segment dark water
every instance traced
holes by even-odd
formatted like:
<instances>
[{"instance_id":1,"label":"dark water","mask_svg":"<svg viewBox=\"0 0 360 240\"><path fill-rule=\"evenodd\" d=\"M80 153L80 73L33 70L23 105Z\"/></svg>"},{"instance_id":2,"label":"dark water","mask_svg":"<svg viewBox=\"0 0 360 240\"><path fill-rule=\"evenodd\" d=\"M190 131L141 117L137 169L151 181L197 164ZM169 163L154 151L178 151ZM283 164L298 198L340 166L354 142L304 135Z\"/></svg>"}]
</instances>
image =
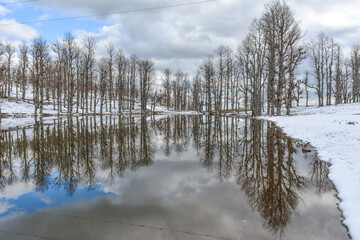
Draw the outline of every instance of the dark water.
<instances>
[{"instance_id":1,"label":"dark water","mask_svg":"<svg viewBox=\"0 0 360 240\"><path fill-rule=\"evenodd\" d=\"M95 239L330 239L348 239L346 230L341 224L341 215L337 208L336 193L327 177L328 165L320 160L312 153L305 154L301 152L301 143L285 136L282 131L273 124L268 122L235 118L194 116L176 116L152 121L130 118L95 118L63 119L52 124L37 124L30 128L0 132L0 239L58 239L62 240Z\"/></svg>"}]
</instances>

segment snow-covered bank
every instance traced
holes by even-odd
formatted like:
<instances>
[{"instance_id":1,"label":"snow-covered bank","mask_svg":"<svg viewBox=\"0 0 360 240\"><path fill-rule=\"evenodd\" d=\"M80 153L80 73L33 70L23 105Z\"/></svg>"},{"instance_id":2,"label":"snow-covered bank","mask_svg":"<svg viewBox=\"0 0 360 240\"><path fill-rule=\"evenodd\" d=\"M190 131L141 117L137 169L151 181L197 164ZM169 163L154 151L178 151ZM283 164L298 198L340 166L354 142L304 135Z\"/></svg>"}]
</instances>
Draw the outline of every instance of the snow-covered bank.
<instances>
[{"instance_id":1,"label":"snow-covered bank","mask_svg":"<svg viewBox=\"0 0 360 240\"><path fill-rule=\"evenodd\" d=\"M331 163L329 177L335 185L338 191L338 196L341 200L340 207L345 218L344 222L349 228L350 234L354 240L360 240L360 103L343 105L318 108L319 107L302 107L294 109L292 116L270 117L263 117L268 120L276 122L279 127L283 128L284 132L290 136L308 142L317 149L320 159Z\"/></svg>"},{"instance_id":2,"label":"snow-covered bank","mask_svg":"<svg viewBox=\"0 0 360 240\"><path fill-rule=\"evenodd\" d=\"M18 101L13 100L9 101L6 99L0 99L0 107L2 115L7 117L0 119L0 130L6 130L12 128L22 127L26 127L35 124L34 111L34 105L31 103L24 102L20 100ZM184 111L180 112L169 110L165 107L156 105L155 108L156 119L171 115L196 115L201 113L191 111ZM53 105L49 104L44 105L44 121L47 122L52 121L58 117L58 110L54 110ZM140 115L141 112L139 103L135 103L135 109L130 113L135 115ZM115 108L112 112L104 111L103 116L110 115L117 116L119 111ZM74 107L73 117L82 116L82 109L79 109L79 113L77 113ZM67 109L63 107L63 112L59 115L65 117L67 116ZM121 113L123 115L129 115L130 111L126 110ZM100 108L98 104L96 113L98 114L100 112ZM146 110L151 111L152 109L150 105L148 105ZM94 114L94 112L88 111L90 116Z\"/></svg>"}]
</instances>

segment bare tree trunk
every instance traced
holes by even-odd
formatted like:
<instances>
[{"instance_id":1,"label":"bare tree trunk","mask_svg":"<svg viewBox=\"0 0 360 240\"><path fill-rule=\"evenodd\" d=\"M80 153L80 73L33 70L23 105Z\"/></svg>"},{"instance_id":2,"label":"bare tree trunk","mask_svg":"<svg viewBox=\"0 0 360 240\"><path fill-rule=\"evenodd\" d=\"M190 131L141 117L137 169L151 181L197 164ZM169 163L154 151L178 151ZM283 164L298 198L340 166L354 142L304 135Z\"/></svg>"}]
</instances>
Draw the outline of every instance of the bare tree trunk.
<instances>
[{"instance_id":1,"label":"bare tree trunk","mask_svg":"<svg viewBox=\"0 0 360 240\"><path fill-rule=\"evenodd\" d=\"M108 88L109 98L109 102L110 106L109 107L110 113L112 112L112 108L113 92L113 64L114 48L113 44L111 42L106 46L108 55L109 56L108 61L108 66L109 70L108 71L109 79Z\"/></svg>"}]
</instances>

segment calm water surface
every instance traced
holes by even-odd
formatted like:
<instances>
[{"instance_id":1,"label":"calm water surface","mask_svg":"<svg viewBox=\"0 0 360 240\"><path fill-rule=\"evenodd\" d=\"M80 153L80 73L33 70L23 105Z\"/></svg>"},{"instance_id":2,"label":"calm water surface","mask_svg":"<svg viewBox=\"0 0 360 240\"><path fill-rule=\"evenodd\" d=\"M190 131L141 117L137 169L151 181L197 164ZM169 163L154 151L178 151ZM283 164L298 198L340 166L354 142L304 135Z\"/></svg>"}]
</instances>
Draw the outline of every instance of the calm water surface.
<instances>
[{"instance_id":1,"label":"calm water surface","mask_svg":"<svg viewBox=\"0 0 360 240\"><path fill-rule=\"evenodd\" d=\"M294 239L348 239L346 230L341 224L341 215L337 207L336 193L327 177L328 165L317 158L313 152L305 154L301 152L302 144L289 138L271 122L238 118L193 116L175 116L151 121L143 119L124 117L118 118L100 117L61 119L51 124L39 123L31 127L0 132L0 239L57 239L61 240L138 239Z\"/></svg>"}]
</instances>

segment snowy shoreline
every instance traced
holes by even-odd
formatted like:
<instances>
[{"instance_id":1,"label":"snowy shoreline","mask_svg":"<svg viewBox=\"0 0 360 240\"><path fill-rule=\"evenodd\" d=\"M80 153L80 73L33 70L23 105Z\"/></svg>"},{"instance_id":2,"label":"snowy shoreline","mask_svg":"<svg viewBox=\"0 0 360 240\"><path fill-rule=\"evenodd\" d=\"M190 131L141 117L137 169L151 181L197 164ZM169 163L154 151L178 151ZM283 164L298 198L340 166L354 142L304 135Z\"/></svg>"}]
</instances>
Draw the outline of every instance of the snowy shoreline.
<instances>
[{"instance_id":1,"label":"snowy shoreline","mask_svg":"<svg viewBox=\"0 0 360 240\"><path fill-rule=\"evenodd\" d=\"M319 158L324 161L331 163L329 178L334 184L338 192L338 197L341 201L339 207L345 218L343 222L349 229L349 233L353 239L360 239L360 142L360 103L322 107L300 107L292 110L292 116L285 116L273 117L265 116L259 118L275 122L289 136L310 143L317 150Z\"/></svg>"},{"instance_id":2,"label":"snowy shoreline","mask_svg":"<svg viewBox=\"0 0 360 240\"><path fill-rule=\"evenodd\" d=\"M17 128L30 127L36 123L35 119L33 115L22 114L22 117L18 117L15 113L15 115L8 115L4 118L0 118L0 130L12 130ZM74 113L71 118L82 117L99 117L101 116L106 117L131 116L140 119L141 113L139 112L134 112L130 114L130 112L125 112L120 114L116 113L105 113L101 115L90 113L88 114ZM196 112L175 112L170 111L166 112L158 112L152 115L147 115L147 120L152 118L157 119L169 116L176 115L200 115ZM47 116L43 117L43 123L50 123L55 120L67 118L69 116L65 113L59 115L57 114L47 114ZM39 121L39 115L38 118Z\"/></svg>"},{"instance_id":3,"label":"snowy shoreline","mask_svg":"<svg viewBox=\"0 0 360 240\"><path fill-rule=\"evenodd\" d=\"M34 104L21 101L9 101L6 99L0 99L0 106L2 117L2 119L0 115L0 130L4 130L13 129L21 127L27 127L35 124L34 111ZM45 104L44 107L44 114L43 119L44 123L60 118L68 117L65 107L62 113L58 114L58 110L54 110L52 104ZM164 107L160 106L156 106L154 115L158 116L185 115L197 115L201 113L190 111L185 111L179 112L168 110ZM139 104L135 104L135 109L131 112L127 110L119 114L116 108L111 112L107 111L103 112L102 116L129 116L131 115L136 117L140 116L141 113ZM92 112L86 113L82 113L82 109L79 109L79 113L73 112L72 117L96 116L100 116L100 109L98 105L97 107L96 113ZM147 108L148 111L151 111L151 107L150 104ZM40 115L39 113L38 118L39 120Z\"/></svg>"}]
</instances>

